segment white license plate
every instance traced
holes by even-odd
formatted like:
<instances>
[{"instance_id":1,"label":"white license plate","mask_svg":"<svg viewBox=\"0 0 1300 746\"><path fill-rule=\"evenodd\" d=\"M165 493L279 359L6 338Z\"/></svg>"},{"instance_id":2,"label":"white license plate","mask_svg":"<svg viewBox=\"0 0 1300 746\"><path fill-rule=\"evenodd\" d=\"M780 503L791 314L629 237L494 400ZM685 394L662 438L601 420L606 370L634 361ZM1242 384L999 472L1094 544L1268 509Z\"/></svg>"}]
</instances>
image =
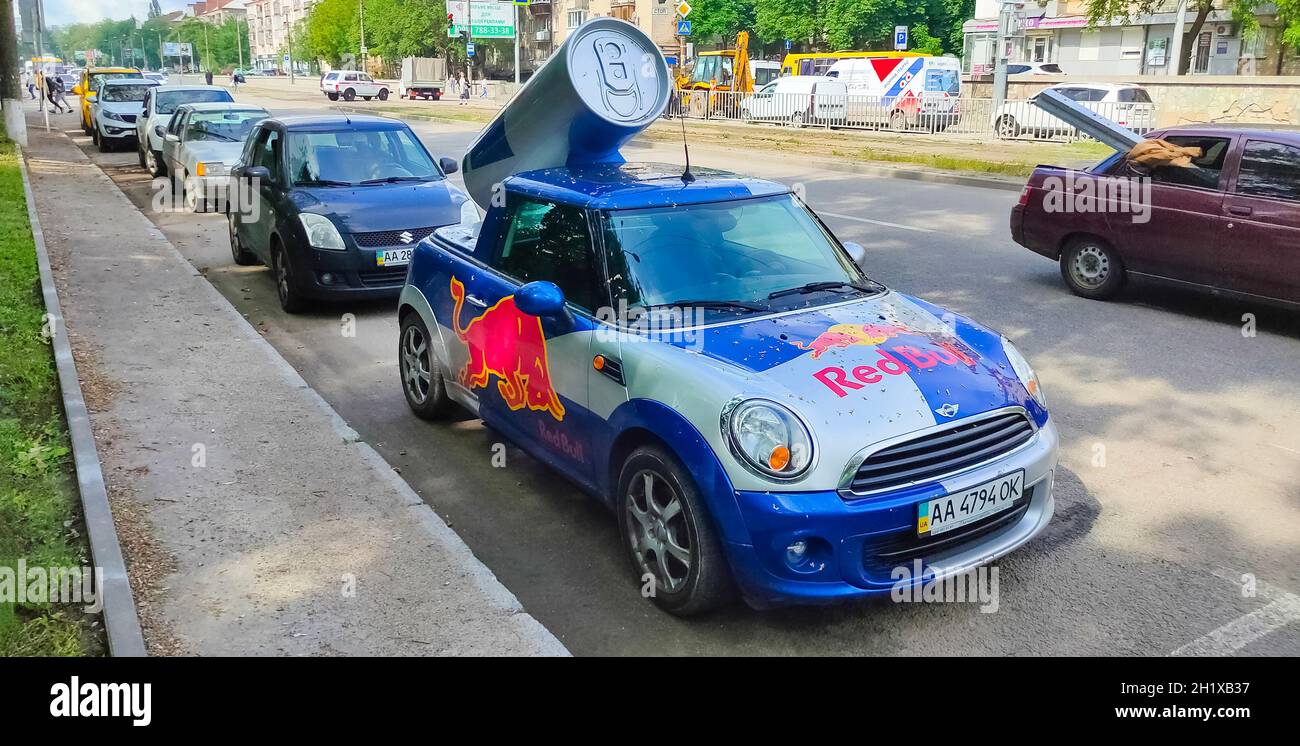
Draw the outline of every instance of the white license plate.
<instances>
[{"instance_id":1,"label":"white license plate","mask_svg":"<svg viewBox=\"0 0 1300 746\"><path fill-rule=\"evenodd\" d=\"M917 530L918 536L933 536L956 529L1012 507L1015 501L1024 495L1024 471L1022 470L962 491L918 504Z\"/></svg>"},{"instance_id":2,"label":"white license plate","mask_svg":"<svg viewBox=\"0 0 1300 746\"><path fill-rule=\"evenodd\" d=\"M376 252L376 265L388 267L395 266L403 266L409 264L413 252L413 248L402 248L396 249L380 250Z\"/></svg>"}]
</instances>

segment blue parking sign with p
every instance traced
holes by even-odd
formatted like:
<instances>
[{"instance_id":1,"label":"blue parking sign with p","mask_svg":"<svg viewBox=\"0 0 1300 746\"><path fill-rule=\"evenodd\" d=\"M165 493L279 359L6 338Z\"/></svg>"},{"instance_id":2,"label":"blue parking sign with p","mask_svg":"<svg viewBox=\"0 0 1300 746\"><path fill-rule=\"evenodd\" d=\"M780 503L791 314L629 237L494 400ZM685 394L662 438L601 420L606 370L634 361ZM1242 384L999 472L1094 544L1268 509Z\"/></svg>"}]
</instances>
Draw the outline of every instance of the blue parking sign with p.
<instances>
[{"instance_id":1,"label":"blue parking sign with p","mask_svg":"<svg viewBox=\"0 0 1300 746\"><path fill-rule=\"evenodd\" d=\"M677 35L682 36L688 36L692 34L691 25L691 21L687 20L677 20Z\"/></svg>"}]
</instances>

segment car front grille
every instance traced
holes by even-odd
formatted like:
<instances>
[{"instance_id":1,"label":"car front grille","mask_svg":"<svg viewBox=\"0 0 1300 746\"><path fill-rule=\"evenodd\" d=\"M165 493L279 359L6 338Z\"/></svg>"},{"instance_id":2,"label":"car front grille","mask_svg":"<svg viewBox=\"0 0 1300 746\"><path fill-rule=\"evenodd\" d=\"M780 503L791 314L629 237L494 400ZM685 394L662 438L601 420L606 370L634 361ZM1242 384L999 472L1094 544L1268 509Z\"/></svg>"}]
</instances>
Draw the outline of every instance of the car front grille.
<instances>
[{"instance_id":1,"label":"car front grille","mask_svg":"<svg viewBox=\"0 0 1300 746\"><path fill-rule=\"evenodd\" d=\"M362 233L354 233L353 238L358 246L368 248L386 247L411 245L430 235L437 227L423 227L421 228L414 228ZM409 240L404 240L404 233L409 235Z\"/></svg>"},{"instance_id":2,"label":"car front grille","mask_svg":"<svg viewBox=\"0 0 1300 746\"><path fill-rule=\"evenodd\" d=\"M869 455L858 468L847 488L854 493L864 494L927 481L980 464L1012 451L1030 440L1035 432L1032 424L1022 411L1010 411L983 418L956 423L950 427L933 431L914 439L890 446Z\"/></svg>"},{"instance_id":3,"label":"car front grille","mask_svg":"<svg viewBox=\"0 0 1300 746\"><path fill-rule=\"evenodd\" d=\"M358 278L363 287L382 287L399 286L405 283L407 272L407 267L403 266L398 268L364 271L358 272Z\"/></svg>"},{"instance_id":4,"label":"car front grille","mask_svg":"<svg viewBox=\"0 0 1300 746\"><path fill-rule=\"evenodd\" d=\"M1038 488L1034 486L1025 490L1022 496L1008 509L952 531L933 537L922 537L917 535L914 528L893 532L880 537L874 537L862 548L863 568L869 578L879 580L889 577L894 568L908 565L916 559L926 560L941 552L958 549L998 530L1018 523L1027 511Z\"/></svg>"}]
</instances>

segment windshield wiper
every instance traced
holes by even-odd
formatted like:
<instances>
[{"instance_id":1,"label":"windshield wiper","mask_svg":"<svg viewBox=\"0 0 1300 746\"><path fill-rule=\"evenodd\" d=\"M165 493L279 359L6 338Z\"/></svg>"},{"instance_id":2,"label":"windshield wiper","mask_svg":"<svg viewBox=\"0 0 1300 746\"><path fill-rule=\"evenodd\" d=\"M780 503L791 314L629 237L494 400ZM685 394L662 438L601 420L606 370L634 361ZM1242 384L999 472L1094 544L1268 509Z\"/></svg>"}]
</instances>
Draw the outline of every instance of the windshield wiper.
<instances>
[{"instance_id":1,"label":"windshield wiper","mask_svg":"<svg viewBox=\"0 0 1300 746\"><path fill-rule=\"evenodd\" d=\"M737 309L749 312L762 312L770 309L757 304L738 300L717 300L707 299L705 300L676 300L670 302L641 306L646 311L665 308L691 308L689 307L716 309Z\"/></svg>"},{"instance_id":2,"label":"windshield wiper","mask_svg":"<svg viewBox=\"0 0 1300 746\"><path fill-rule=\"evenodd\" d=\"M207 137L219 138L224 141L231 142L239 142L242 140L221 133L213 132L204 132L203 135Z\"/></svg>"},{"instance_id":3,"label":"windshield wiper","mask_svg":"<svg viewBox=\"0 0 1300 746\"><path fill-rule=\"evenodd\" d=\"M431 177L409 176L391 176L387 177L363 180L357 183L364 185L386 183L395 183L409 181L427 181Z\"/></svg>"},{"instance_id":4,"label":"windshield wiper","mask_svg":"<svg viewBox=\"0 0 1300 746\"><path fill-rule=\"evenodd\" d=\"M351 182L328 179L308 179L295 182L296 186L338 186L345 187L354 185Z\"/></svg>"},{"instance_id":5,"label":"windshield wiper","mask_svg":"<svg viewBox=\"0 0 1300 746\"><path fill-rule=\"evenodd\" d=\"M769 300L789 295L804 294L821 291L844 289L862 292L875 292L874 288L863 284L841 281L821 281L804 284L800 286L772 292L768 296Z\"/></svg>"}]
</instances>

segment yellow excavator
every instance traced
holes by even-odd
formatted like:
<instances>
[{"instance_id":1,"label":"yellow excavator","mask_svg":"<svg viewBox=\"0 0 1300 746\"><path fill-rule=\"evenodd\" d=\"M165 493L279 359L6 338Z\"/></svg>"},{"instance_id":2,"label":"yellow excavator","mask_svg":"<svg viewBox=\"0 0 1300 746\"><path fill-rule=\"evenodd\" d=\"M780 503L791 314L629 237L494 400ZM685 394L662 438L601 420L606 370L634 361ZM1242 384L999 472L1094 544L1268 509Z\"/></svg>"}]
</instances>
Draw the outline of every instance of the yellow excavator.
<instances>
[{"instance_id":1,"label":"yellow excavator","mask_svg":"<svg viewBox=\"0 0 1300 746\"><path fill-rule=\"evenodd\" d=\"M730 96L728 92L752 93L754 89L754 76L748 56L748 32L738 32L734 49L699 52L689 73L679 75L676 82L678 90L686 93L679 94L682 107L690 110L693 115L706 117L720 106L731 108L739 107L739 96Z\"/></svg>"}]
</instances>

